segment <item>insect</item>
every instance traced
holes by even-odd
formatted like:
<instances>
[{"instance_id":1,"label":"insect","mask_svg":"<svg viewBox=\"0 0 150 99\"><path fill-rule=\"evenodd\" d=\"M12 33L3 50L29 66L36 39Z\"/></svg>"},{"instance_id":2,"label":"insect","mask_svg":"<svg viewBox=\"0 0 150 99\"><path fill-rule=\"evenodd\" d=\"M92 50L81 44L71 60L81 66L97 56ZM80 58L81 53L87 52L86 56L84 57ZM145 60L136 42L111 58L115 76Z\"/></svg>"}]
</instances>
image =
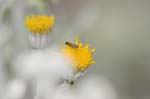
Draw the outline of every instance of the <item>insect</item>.
<instances>
[{"instance_id":1,"label":"insect","mask_svg":"<svg viewBox=\"0 0 150 99\"><path fill-rule=\"evenodd\" d=\"M70 85L74 85L74 81L72 80L66 80Z\"/></svg>"},{"instance_id":2,"label":"insect","mask_svg":"<svg viewBox=\"0 0 150 99\"><path fill-rule=\"evenodd\" d=\"M75 43L65 42L65 44L73 48L78 48L78 45L74 44Z\"/></svg>"},{"instance_id":3,"label":"insect","mask_svg":"<svg viewBox=\"0 0 150 99\"><path fill-rule=\"evenodd\" d=\"M70 81L70 85L73 85L74 83L74 81Z\"/></svg>"}]
</instances>

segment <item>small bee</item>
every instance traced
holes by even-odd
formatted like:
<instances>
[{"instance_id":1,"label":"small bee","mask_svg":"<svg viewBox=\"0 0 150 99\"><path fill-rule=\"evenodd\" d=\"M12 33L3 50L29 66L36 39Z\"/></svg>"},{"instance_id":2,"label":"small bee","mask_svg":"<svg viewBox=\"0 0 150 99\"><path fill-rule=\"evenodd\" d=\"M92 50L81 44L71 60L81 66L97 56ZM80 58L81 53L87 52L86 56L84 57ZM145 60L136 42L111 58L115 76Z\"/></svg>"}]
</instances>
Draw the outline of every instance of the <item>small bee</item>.
<instances>
[{"instance_id":1,"label":"small bee","mask_svg":"<svg viewBox=\"0 0 150 99\"><path fill-rule=\"evenodd\" d=\"M73 48L78 48L78 45L74 44L75 43L65 42L65 44Z\"/></svg>"}]
</instances>

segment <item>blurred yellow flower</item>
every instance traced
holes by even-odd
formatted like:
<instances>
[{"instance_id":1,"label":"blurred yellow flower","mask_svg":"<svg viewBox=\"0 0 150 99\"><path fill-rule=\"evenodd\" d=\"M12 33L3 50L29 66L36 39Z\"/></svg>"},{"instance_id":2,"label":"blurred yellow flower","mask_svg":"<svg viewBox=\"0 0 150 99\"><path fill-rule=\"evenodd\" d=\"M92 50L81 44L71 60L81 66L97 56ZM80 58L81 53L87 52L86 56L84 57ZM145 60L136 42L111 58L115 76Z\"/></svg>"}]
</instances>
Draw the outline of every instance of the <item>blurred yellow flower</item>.
<instances>
[{"instance_id":1,"label":"blurred yellow flower","mask_svg":"<svg viewBox=\"0 0 150 99\"><path fill-rule=\"evenodd\" d=\"M52 16L47 16L43 15L35 16L31 15L33 16L27 16L25 22L26 26L30 32L34 33L41 34L41 35L46 34L50 31L51 31L52 28L54 24L55 20L55 16L51 15Z\"/></svg>"},{"instance_id":2,"label":"blurred yellow flower","mask_svg":"<svg viewBox=\"0 0 150 99\"><path fill-rule=\"evenodd\" d=\"M92 55L95 51L96 49L94 48L90 50L89 47L89 45L87 44L84 46L82 46L82 43L80 43L78 38L76 38L76 43L74 44L70 42L66 42L66 48L65 46L62 50L62 53L70 59L72 63L75 67L77 70L83 71L88 68L89 65L95 63L95 62L92 57Z\"/></svg>"}]
</instances>

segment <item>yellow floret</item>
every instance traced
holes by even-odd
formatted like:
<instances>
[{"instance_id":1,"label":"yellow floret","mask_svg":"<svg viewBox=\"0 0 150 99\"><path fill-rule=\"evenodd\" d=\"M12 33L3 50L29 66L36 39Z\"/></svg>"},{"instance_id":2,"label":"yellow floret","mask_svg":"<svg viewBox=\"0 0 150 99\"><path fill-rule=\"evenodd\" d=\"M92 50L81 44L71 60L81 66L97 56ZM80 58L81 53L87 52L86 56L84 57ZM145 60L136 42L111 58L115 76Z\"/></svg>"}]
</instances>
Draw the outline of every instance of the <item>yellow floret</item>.
<instances>
[{"instance_id":1,"label":"yellow floret","mask_svg":"<svg viewBox=\"0 0 150 99\"><path fill-rule=\"evenodd\" d=\"M94 48L90 50L89 47L89 45L87 44L84 46L82 46L82 43L79 43L79 39L77 37L76 42L75 44L79 47L75 48L71 46L67 45L66 46L66 47L62 49L62 53L68 57L71 61L73 65L78 70L83 71L88 68L89 65L95 63L95 62L92 57L92 56L96 49Z\"/></svg>"},{"instance_id":2,"label":"yellow floret","mask_svg":"<svg viewBox=\"0 0 150 99\"><path fill-rule=\"evenodd\" d=\"M53 26L55 21L55 17L53 15L49 16L41 15L42 16L38 15L40 16L29 16L31 17L27 16L25 22L26 26L30 32L40 34L42 35L48 33L50 30L51 32L51 30Z\"/></svg>"}]
</instances>

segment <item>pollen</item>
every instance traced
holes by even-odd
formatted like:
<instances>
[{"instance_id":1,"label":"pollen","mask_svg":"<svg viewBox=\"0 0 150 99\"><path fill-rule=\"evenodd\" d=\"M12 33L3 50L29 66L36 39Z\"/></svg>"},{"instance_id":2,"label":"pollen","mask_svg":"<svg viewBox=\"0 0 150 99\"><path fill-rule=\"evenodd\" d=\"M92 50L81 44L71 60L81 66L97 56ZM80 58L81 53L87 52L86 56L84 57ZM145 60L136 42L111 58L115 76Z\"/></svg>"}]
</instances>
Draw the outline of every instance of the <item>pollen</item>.
<instances>
[{"instance_id":1,"label":"pollen","mask_svg":"<svg viewBox=\"0 0 150 99\"><path fill-rule=\"evenodd\" d=\"M80 42L79 41L78 36L76 39L75 45L79 47L74 47L70 45L69 44L65 46L62 50L62 52L65 56L69 57L68 58L76 69L80 71L82 71L86 70L89 66L90 65L95 63L95 60L94 62L92 55L93 57L93 53L97 50L95 48L91 49L89 48L89 44L87 44L83 46L84 45Z\"/></svg>"},{"instance_id":2,"label":"pollen","mask_svg":"<svg viewBox=\"0 0 150 99\"><path fill-rule=\"evenodd\" d=\"M46 34L51 31L52 28L55 22L55 16L51 15L51 16L40 15L36 16L31 15L33 16L27 16L25 22L25 24L28 29L31 33L36 33L34 34L38 33L36 34L42 34L40 35Z\"/></svg>"}]
</instances>

